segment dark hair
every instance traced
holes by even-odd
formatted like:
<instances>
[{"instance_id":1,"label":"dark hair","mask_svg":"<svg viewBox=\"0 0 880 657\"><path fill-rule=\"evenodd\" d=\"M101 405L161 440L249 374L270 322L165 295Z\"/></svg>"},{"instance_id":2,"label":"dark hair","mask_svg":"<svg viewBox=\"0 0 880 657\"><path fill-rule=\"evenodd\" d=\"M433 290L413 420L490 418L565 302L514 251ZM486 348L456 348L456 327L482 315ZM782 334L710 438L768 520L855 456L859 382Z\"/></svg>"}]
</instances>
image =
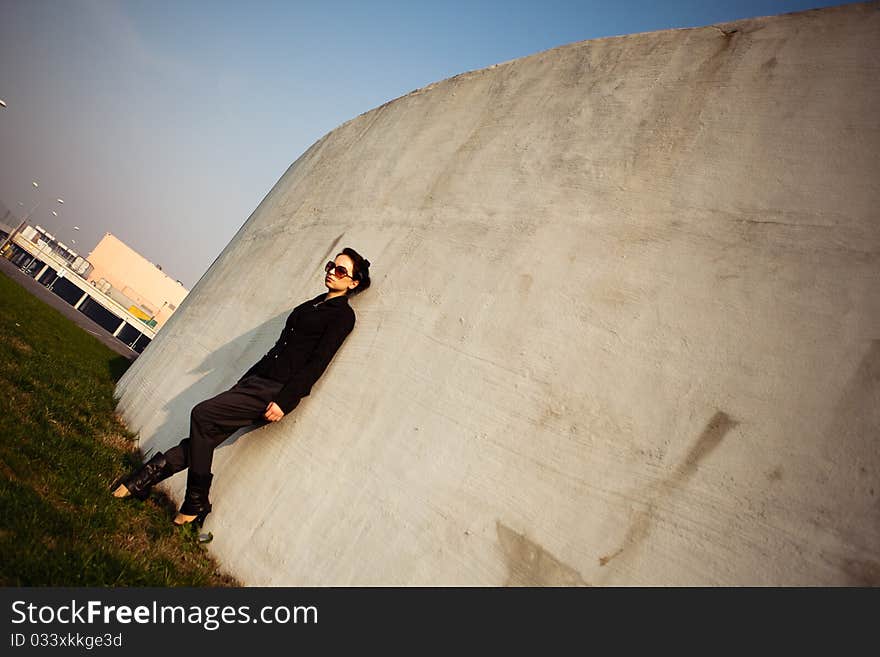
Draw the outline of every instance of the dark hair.
<instances>
[{"instance_id":1,"label":"dark hair","mask_svg":"<svg viewBox=\"0 0 880 657\"><path fill-rule=\"evenodd\" d=\"M360 282L354 289L347 290L346 294L350 296L361 293L370 286L370 282L369 268L371 263L360 255L353 248L345 247L339 255L345 255L352 259L354 270L352 275L352 279Z\"/></svg>"}]
</instances>

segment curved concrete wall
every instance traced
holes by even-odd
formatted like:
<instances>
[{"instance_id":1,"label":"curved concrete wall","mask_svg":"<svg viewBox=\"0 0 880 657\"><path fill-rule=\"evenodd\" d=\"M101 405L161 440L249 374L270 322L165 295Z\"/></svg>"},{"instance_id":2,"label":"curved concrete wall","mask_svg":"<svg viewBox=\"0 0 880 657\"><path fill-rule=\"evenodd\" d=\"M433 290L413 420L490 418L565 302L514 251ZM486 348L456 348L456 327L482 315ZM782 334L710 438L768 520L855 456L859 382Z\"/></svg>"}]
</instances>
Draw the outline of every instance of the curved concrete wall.
<instances>
[{"instance_id":1,"label":"curved concrete wall","mask_svg":"<svg viewBox=\"0 0 880 657\"><path fill-rule=\"evenodd\" d=\"M191 405L228 387L272 345L290 308L323 290L321 264L347 244L374 261L374 287L352 302L359 323L309 397L284 421L234 438L215 453L211 550L231 572L252 585L757 584L880 584L880 211L880 59L880 10L870 3L702 28L643 34L573 44L433 84L358 117L323 137L290 167L118 386L120 412L148 450L167 448L186 434ZM168 484L179 500L185 481L181 473Z\"/></svg>"}]
</instances>

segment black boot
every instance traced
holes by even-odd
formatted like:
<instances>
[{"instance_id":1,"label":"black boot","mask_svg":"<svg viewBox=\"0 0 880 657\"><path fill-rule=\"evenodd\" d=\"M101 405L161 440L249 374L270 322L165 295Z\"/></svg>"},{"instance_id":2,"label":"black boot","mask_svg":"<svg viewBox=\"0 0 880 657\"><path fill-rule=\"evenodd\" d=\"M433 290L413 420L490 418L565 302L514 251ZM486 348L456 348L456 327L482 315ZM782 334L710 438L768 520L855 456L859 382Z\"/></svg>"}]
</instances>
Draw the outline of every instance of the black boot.
<instances>
[{"instance_id":1,"label":"black boot","mask_svg":"<svg viewBox=\"0 0 880 657\"><path fill-rule=\"evenodd\" d=\"M162 452L158 452L136 472L118 481L112 488L116 488L120 484L124 485L131 495L142 501L146 500L149 496L152 486L175 473Z\"/></svg>"},{"instance_id":2,"label":"black boot","mask_svg":"<svg viewBox=\"0 0 880 657\"><path fill-rule=\"evenodd\" d=\"M180 515L197 516L193 521L200 527L204 522L206 517L210 512L212 508L209 500L209 492L213 474L202 475L194 473L191 468L187 474L187 486L184 501L179 511Z\"/></svg>"}]
</instances>

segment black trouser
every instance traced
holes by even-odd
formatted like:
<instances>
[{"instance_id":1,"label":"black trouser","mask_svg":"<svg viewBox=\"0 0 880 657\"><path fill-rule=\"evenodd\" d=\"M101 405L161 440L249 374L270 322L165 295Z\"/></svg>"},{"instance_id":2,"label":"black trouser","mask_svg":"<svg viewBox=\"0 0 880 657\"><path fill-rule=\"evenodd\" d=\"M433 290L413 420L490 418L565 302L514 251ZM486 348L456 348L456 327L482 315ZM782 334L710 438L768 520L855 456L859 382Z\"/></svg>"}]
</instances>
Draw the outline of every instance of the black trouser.
<instances>
[{"instance_id":1,"label":"black trouser","mask_svg":"<svg viewBox=\"0 0 880 657\"><path fill-rule=\"evenodd\" d=\"M250 376L241 380L228 390L197 404L191 412L190 434L177 445L165 452L165 458L175 473L188 467L193 474L210 475L214 449L239 429L251 425L268 424L263 416L269 403L273 401L282 387L282 383L256 376Z\"/></svg>"}]
</instances>

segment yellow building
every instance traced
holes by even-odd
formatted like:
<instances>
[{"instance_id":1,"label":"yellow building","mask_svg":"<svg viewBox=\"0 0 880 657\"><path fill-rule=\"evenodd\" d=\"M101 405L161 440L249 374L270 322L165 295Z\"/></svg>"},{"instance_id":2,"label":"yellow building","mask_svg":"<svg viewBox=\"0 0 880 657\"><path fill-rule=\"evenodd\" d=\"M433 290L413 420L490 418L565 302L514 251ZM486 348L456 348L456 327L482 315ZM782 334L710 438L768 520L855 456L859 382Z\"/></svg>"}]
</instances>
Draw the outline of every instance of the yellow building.
<instances>
[{"instance_id":1,"label":"yellow building","mask_svg":"<svg viewBox=\"0 0 880 657\"><path fill-rule=\"evenodd\" d=\"M111 233L106 233L87 258L93 268L87 278L94 286L124 306L134 315L151 324L155 320L155 328L159 328L173 313L188 293L187 289L178 281L167 276L159 266L150 262Z\"/></svg>"}]
</instances>

